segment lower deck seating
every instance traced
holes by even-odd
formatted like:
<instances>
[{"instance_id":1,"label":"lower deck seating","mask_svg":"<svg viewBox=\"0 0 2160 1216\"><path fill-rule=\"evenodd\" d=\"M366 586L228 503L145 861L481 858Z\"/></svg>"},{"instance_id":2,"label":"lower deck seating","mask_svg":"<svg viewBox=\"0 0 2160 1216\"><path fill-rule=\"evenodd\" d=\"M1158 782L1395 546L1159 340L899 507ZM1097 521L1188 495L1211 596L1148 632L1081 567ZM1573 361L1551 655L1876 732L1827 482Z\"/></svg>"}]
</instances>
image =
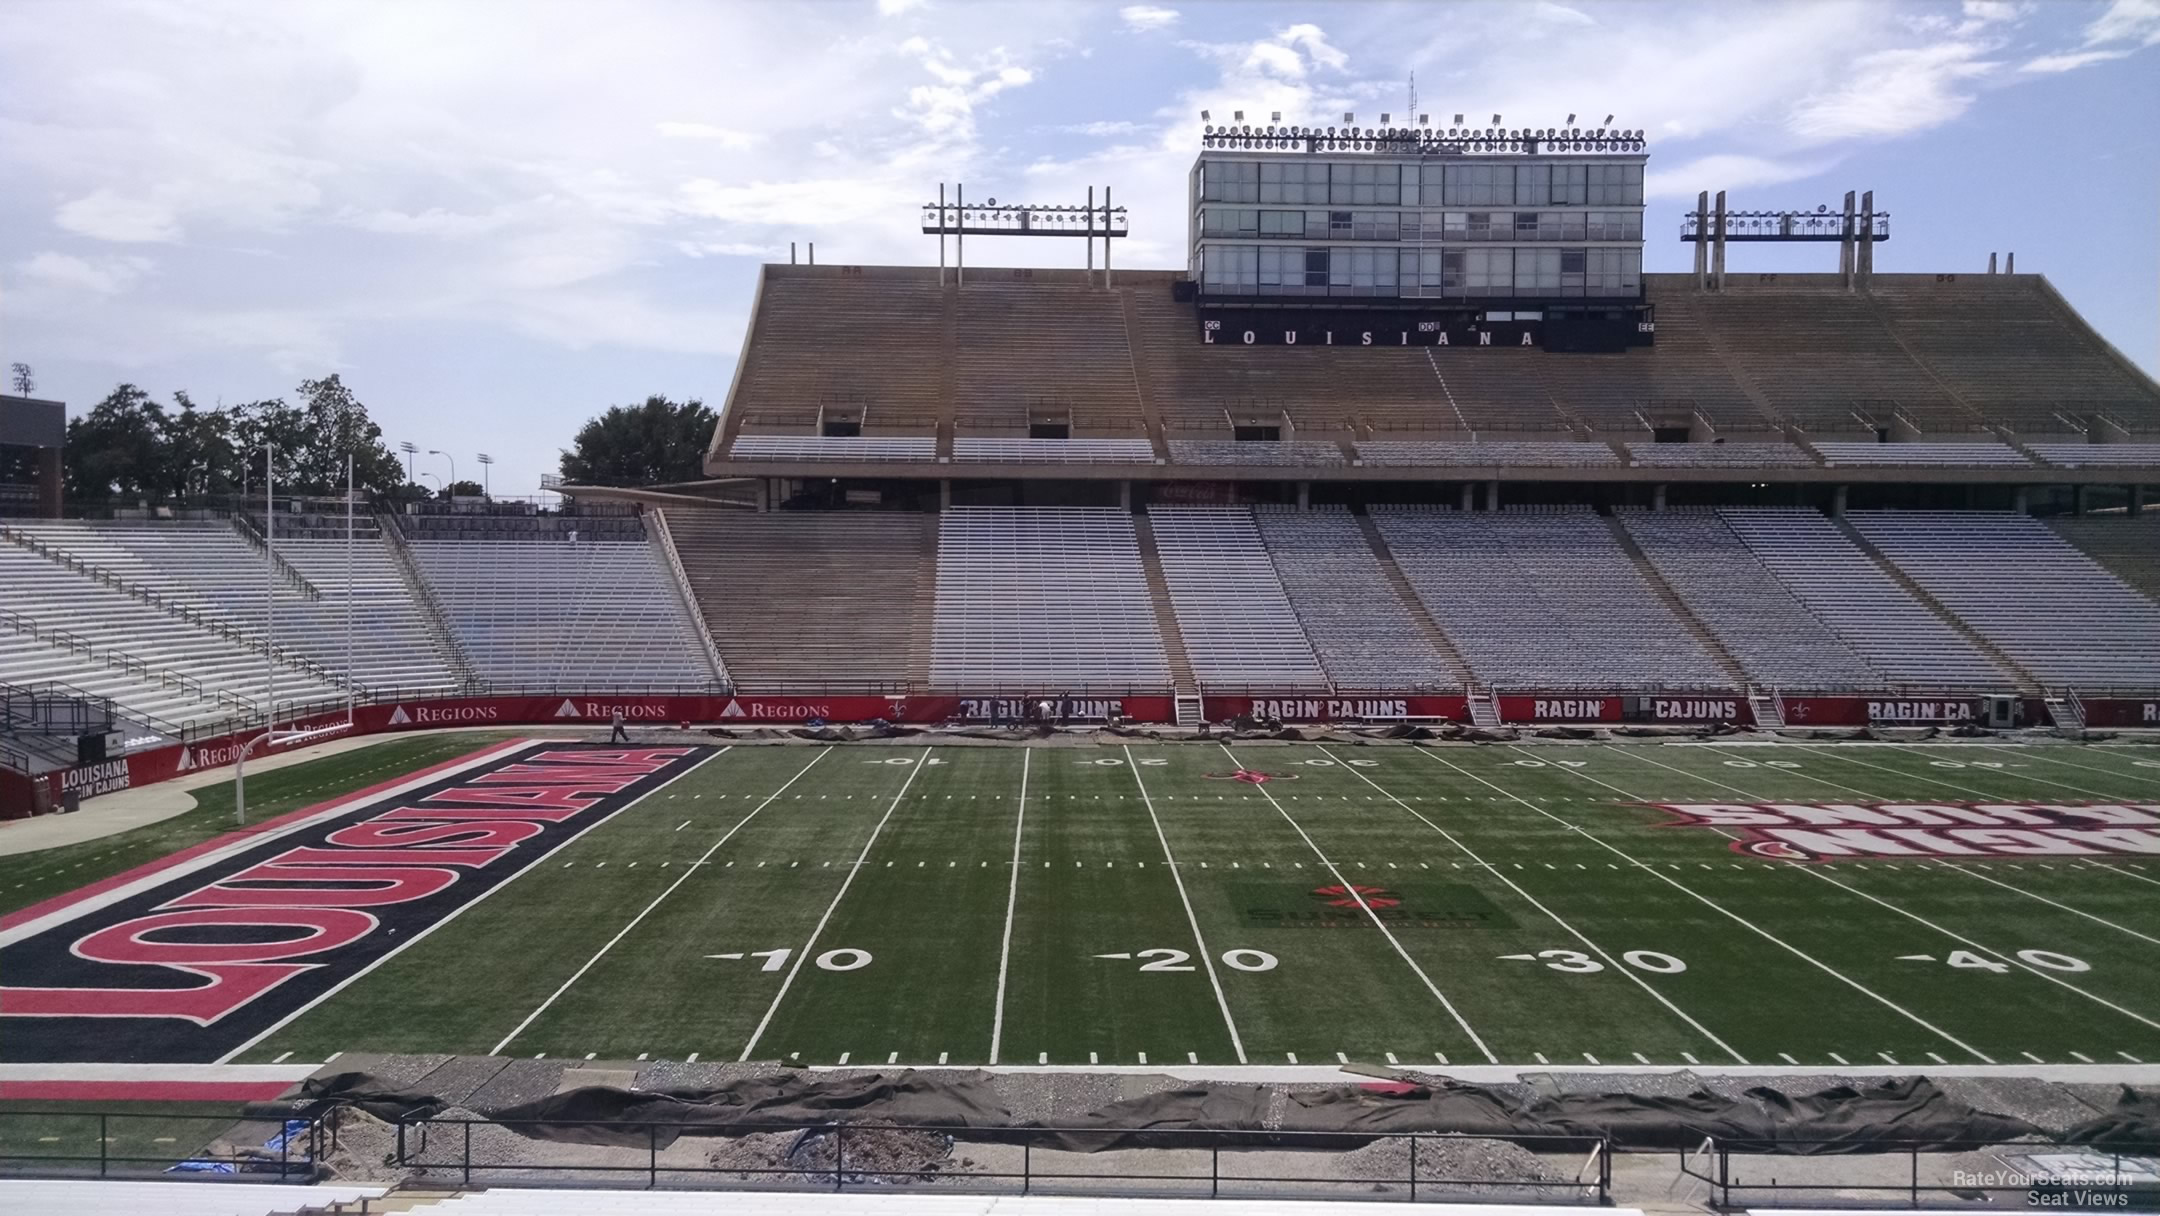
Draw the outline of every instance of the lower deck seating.
<instances>
[{"instance_id":1,"label":"lower deck seating","mask_svg":"<svg viewBox=\"0 0 2160 1216\"><path fill-rule=\"evenodd\" d=\"M1034 691L1169 687L1170 675L1130 514L1120 509L958 507L940 515L931 682L948 687L1023 685Z\"/></svg>"},{"instance_id":2,"label":"lower deck seating","mask_svg":"<svg viewBox=\"0 0 2160 1216\"><path fill-rule=\"evenodd\" d=\"M2013 677L1882 570L1829 519L1812 510L1792 508L1727 508L1718 512L1756 557L1813 615L1831 628L1881 676L1897 685L1919 689L1961 689L2007 691L2016 684Z\"/></svg>"},{"instance_id":3,"label":"lower deck seating","mask_svg":"<svg viewBox=\"0 0 2160 1216\"><path fill-rule=\"evenodd\" d=\"M1245 687L1288 690L1326 689L1328 682L1294 612L1248 507L1157 507L1149 513L1149 523L1176 615L1177 627L1195 678L1203 689Z\"/></svg>"},{"instance_id":4,"label":"lower deck seating","mask_svg":"<svg viewBox=\"0 0 2160 1216\"><path fill-rule=\"evenodd\" d=\"M1332 683L1340 689L1366 691L1455 689L1461 684L1398 594L1356 521L1346 509L1322 507L1304 511L1257 508L1254 517L1292 609Z\"/></svg>"},{"instance_id":5,"label":"lower deck seating","mask_svg":"<svg viewBox=\"0 0 2160 1216\"><path fill-rule=\"evenodd\" d=\"M1538 688L1726 688L1733 682L1652 589L1602 518L1586 510L1477 513L1376 511L1374 517L1397 562L1432 615L1479 679L1491 684Z\"/></svg>"},{"instance_id":6,"label":"lower deck seating","mask_svg":"<svg viewBox=\"0 0 2160 1216\"><path fill-rule=\"evenodd\" d=\"M2037 520L2016 512L1874 511L1848 515L1855 529L1926 591L2028 671L2047 683L2089 687L2160 688L2160 606L2132 589Z\"/></svg>"},{"instance_id":7,"label":"lower deck seating","mask_svg":"<svg viewBox=\"0 0 2160 1216\"><path fill-rule=\"evenodd\" d=\"M411 552L479 679L495 688L598 689L632 690L709 688L719 682L672 581L652 546L644 541L489 541L412 541Z\"/></svg>"},{"instance_id":8,"label":"lower deck seating","mask_svg":"<svg viewBox=\"0 0 2160 1216\"><path fill-rule=\"evenodd\" d=\"M1624 512L1618 517L1663 580L1751 678L1767 686L1794 688L1866 688L1884 686L1883 678L1788 591L1720 517L1708 511L1669 511L1656 513Z\"/></svg>"},{"instance_id":9,"label":"lower deck seating","mask_svg":"<svg viewBox=\"0 0 2160 1216\"><path fill-rule=\"evenodd\" d=\"M911 656L926 654L932 604L926 572L935 561L937 519L933 515L886 512L741 512L668 509L664 518L709 630L736 685L746 691L828 684L859 687L902 683L928 675L911 668Z\"/></svg>"},{"instance_id":10,"label":"lower deck seating","mask_svg":"<svg viewBox=\"0 0 2160 1216\"><path fill-rule=\"evenodd\" d=\"M2160 469L2160 443L2120 443L2032 442L2027 445L2049 464L2067 468L2119 467Z\"/></svg>"}]
</instances>

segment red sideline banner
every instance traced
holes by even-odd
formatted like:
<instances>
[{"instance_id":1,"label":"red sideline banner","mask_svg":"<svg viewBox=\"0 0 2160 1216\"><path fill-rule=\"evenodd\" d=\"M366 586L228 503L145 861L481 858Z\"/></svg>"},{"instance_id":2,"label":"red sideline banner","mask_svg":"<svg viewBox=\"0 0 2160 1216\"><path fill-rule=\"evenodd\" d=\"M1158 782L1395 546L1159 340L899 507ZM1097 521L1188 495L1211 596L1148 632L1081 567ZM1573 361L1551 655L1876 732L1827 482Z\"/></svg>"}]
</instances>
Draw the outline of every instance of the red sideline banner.
<instances>
[{"instance_id":1,"label":"red sideline banner","mask_svg":"<svg viewBox=\"0 0 2160 1216\"><path fill-rule=\"evenodd\" d=\"M2160 699L2083 699L2081 703L2086 724L2093 727L2160 727Z\"/></svg>"},{"instance_id":2,"label":"red sideline banner","mask_svg":"<svg viewBox=\"0 0 2160 1216\"><path fill-rule=\"evenodd\" d=\"M1052 720L1069 723L1101 722L1116 716L1139 722L1166 723L1173 720L1172 698L1164 695L1109 698L905 696L633 696L596 694L390 702L357 706L352 734L489 725L608 725L618 711L629 725L716 723L724 726L799 725L814 721L855 725L882 720L911 724L1018 722L1039 715L1046 703ZM27 816L37 807L36 783L44 782L47 805L58 808L71 791L85 798L164 781L187 772L230 765L241 747L262 732L252 730L193 743L149 749L109 761L27 777L0 773L0 819ZM343 722L342 712L290 723L297 729Z\"/></svg>"},{"instance_id":3,"label":"red sideline banner","mask_svg":"<svg viewBox=\"0 0 2160 1216\"><path fill-rule=\"evenodd\" d=\"M1555 723L1622 723L1692 725L1722 723L1752 724L1753 718L1747 700L1735 694L1675 695L1594 695L1575 693L1501 694L1497 699L1502 722L1514 724Z\"/></svg>"},{"instance_id":4,"label":"red sideline banner","mask_svg":"<svg viewBox=\"0 0 2160 1216\"><path fill-rule=\"evenodd\" d=\"M1291 723L1308 723L1445 719L1460 721L1468 719L1467 702L1463 696L1444 696L1340 693L1325 697L1205 696L1203 713L1209 722L1223 722L1246 714Z\"/></svg>"}]
</instances>

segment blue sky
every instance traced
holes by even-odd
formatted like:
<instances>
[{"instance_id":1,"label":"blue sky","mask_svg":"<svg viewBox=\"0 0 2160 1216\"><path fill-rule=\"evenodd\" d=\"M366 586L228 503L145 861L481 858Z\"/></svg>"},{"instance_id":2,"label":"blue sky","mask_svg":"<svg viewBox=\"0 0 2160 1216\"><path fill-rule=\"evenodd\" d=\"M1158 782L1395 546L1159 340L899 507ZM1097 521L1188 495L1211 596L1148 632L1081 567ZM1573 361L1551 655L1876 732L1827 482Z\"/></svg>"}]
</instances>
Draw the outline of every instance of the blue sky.
<instances>
[{"instance_id":1,"label":"blue sky","mask_svg":"<svg viewBox=\"0 0 2160 1216\"><path fill-rule=\"evenodd\" d=\"M671 0L353 2L14 0L0 15L0 360L34 364L40 393L85 409L121 380L227 403L289 392L301 378L340 371L397 441L494 457L498 493L530 493L585 417L650 393L724 400L759 264L813 240L823 262L934 263L935 243L912 228L939 181L966 181L971 197L1060 202L1107 184L1134 217L1121 265L1182 266L1184 188L1203 108L1317 123L1402 110L1413 70L1423 111L1558 126L1569 112L1645 129L1652 142L1649 269L1686 270L1677 220L1697 189L1727 187L1736 207L1814 206L1869 187L1895 219L1878 270L1980 272L1991 249L2049 276L2102 332L2149 371L2160 367L2160 0L2024 3L1199 3L1002 5L913 0L737 5ZM1832 269L1828 248L1736 247L1730 269ZM1072 243L980 242L976 257L1023 265L1077 265Z\"/></svg>"}]
</instances>

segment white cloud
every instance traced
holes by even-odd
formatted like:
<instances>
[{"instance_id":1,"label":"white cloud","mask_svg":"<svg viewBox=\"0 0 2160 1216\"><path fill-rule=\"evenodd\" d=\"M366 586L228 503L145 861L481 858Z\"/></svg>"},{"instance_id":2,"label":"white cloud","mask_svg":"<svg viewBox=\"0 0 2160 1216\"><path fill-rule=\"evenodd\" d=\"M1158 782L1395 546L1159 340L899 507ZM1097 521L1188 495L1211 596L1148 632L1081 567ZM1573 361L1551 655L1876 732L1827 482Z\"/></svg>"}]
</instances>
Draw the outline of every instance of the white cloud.
<instances>
[{"instance_id":1,"label":"white cloud","mask_svg":"<svg viewBox=\"0 0 2160 1216\"><path fill-rule=\"evenodd\" d=\"M114 295L130 290L155 264L144 257L119 255L88 259L46 250L37 254L20 265L20 272L26 278L57 287L74 289L102 295Z\"/></svg>"},{"instance_id":2,"label":"white cloud","mask_svg":"<svg viewBox=\"0 0 2160 1216\"><path fill-rule=\"evenodd\" d=\"M1971 42L1952 42L1933 46L1880 50L1854 60L1851 75L1837 87L1800 99L1788 120L1788 129L1805 139L1820 142L1852 138L1897 136L1936 126L1960 116L1973 101L1969 83L1994 71L2000 64L1980 59L1986 48Z\"/></svg>"},{"instance_id":3,"label":"white cloud","mask_svg":"<svg viewBox=\"0 0 2160 1216\"><path fill-rule=\"evenodd\" d=\"M880 15L889 17L899 15L912 10L924 7L926 0L877 0L877 5Z\"/></svg>"},{"instance_id":4,"label":"white cloud","mask_svg":"<svg viewBox=\"0 0 2160 1216\"><path fill-rule=\"evenodd\" d=\"M1757 186L1774 185L1814 176L1830 167L1832 161L1820 159L1790 160L1744 154L1714 154L1665 168L1655 162L1644 180L1646 197L1691 199L1702 190L1735 190Z\"/></svg>"},{"instance_id":5,"label":"white cloud","mask_svg":"<svg viewBox=\"0 0 2160 1216\"><path fill-rule=\"evenodd\" d=\"M101 188L64 204L55 213L55 222L66 230L97 239L123 243L170 242L180 238L181 230L171 206L157 201L124 196L111 189Z\"/></svg>"},{"instance_id":6,"label":"white cloud","mask_svg":"<svg viewBox=\"0 0 2160 1216\"><path fill-rule=\"evenodd\" d=\"M1166 28L1176 23L1181 16L1177 10L1144 4L1123 6L1119 11L1119 17L1128 28L1138 32L1151 32Z\"/></svg>"},{"instance_id":7,"label":"white cloud","mask_svg":"<svg viewBox=\"0 0 2160 1216\"><path fill-rule=\"evenodd\" d=\"M757 143L760 137L755 134L726 128L703 122L663 121L655 124L655 130L664 137L713 141L729 149L746 149Z\"/></svg>"},{"instance_id":8,"label":"white cloud","mask_svg":"<svg viewBox=\"0 0 2160 1216\"><path fill-rule=\"evenodd\" d=\"M2124 58L2134 52L2126 49L2100 49L2043 55L2030 60L2020 66L2018 70L2023 73L2049 74L2067 72L2096 63Z\"/></svg>"},{"instance_id":9,"label":"white cloud","mask_svg":"<svg viewBox=\"0 0 2160 1216\"><path fill-rule=\"evenodd\" d=\"M1107 137L1137 133L1145 129L1141 124L1124 120L1099 120L1084 123L1059 125L1048 129L1056 132L1094 137Z\"/></svg>"},{"instance_id":10,"label":"white cloud","mask_svg":"<svg viewBox=\"0 0 2160 1216\"><path fill-rule=\"evenodd\" d=\"M732 257L745 257L776 260L787 251L784 247L776 244L770 245L741 242L701 241L680 241L675 247L688 256L698 258L709 256Z\"/></svg>"},{"instance_id":11,"label":"white cloud","mask_svg":"<svg viewBox=\"0 0 2160 1216\"><path fill-rule=\"evenodd\" d=\"M2108 9L2089 25L2086 32L2086 39L2089 44L2113 42L2133 42L2143 46L2160 45L2160 0L2113 0Z\"/></svg>"}]
</instances>

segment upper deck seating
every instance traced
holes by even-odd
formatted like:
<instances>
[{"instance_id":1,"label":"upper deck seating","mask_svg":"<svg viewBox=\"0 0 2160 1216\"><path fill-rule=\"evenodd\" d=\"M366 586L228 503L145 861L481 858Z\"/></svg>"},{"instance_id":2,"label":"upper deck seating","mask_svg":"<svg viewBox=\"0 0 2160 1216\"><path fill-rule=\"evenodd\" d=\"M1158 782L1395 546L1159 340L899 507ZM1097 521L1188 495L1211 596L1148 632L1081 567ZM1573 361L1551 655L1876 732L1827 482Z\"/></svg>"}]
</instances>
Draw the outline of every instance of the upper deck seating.
<instances>
[{"instance_id":1,"label":"upper deck seating","mask_svg":"<svg viewBox=\"0 0 2160 1216\"><path fill-rule=\"evenodd\" d=\"M1869 511L1848 514L1854 528L1932 596L2039 679L2062 686L2160 688L2160 606L2142 596L2034 518L2013 512Z\"/></svg>"},{"instance_id":2,"label":"upper deck seating","mask_svg":"<svg viewBox=\"0 0 2160 1216\"><path fill-rule=\"evenodd\" d=\"M1461 685L1396 591L1354 518L1341 507L1320 507L1309 510L1258 508L1253 514L1285 593L1307 637L1333 684L1339 689L1363 691L1454 689Z\"/></svg>"},{"instance_id":3,"label":"upper deck seating","mask_svg":"<svg viewBox=\"0 0 2160 1216\"><path fill-rule=\"evenodd\" d=\"M1187 656L1201 688L1324 689L1329 683L1302 630L1248 508L1157 506L1149 512L1149 521Z\"/></svg>"},{"instance_id":4,"label":"upper deck seating","mask_svg":"<svg viewBox=\"0 0 2160 1216\"><path fill-rule=\"evenodd\" d=\"M934 567L937 518L926 514L862 511L753 513L669 509L664 518L711 634L737 687L753 692L784 687L899 685L928 674L910 669L911 656L927 653L932 590L927 575Z\"/></svg>"},{"instance_id":5,"label":"upper deck seating","mask_svg":"<svg viewBox=\"0 0 2160 1216\"><path fill-rule=\"evenodd\" d=\"M1372 513L1397 562L1432 615L1478 678L1492 684L1534 688L1727 688L1732 681L1655 593L1602 519L1589 512L1540 511L1468 513L1378 510Z\"/></svg>"},{"instance_id":6,"label":"upper deck seating","mask_svg":"<svg viewBox=\"0 0 2160 1216\"><path fill-rule=\"evenodd\" d=\"M1346 463L1338 444L1322 441L1252 441L1172 439L1167 441L1172 461L1177 464L1231 466L1302 466Z\"/></svg>"},{"instance_id":7,"label":"upper deck seating","mask_svg":"<svg viewBox=\"0 0 2160 1216\"><path fill-rule=\"evenodd\" d=\"M2067 468L2114 467L2160 468L2160 443L2109 443L2033 442L2027 445L2049 464Z\"/></svg>"},{"instance_id":8,"label":"upper deck seating","mask_svg":"<svg viewBox=\"0 0 2160 1216\"><path fill-rule=\"evenodd\" d=\"M857 462L892 461L931 461L936 459L936 436L832 436L753 434L737 436L730 448L731 458L785 461L834 461Z\"/></svg>"},{"instance_id":9,"label":"upper deck seating","mask_svg":"<svg viewBox=\"0 0 2160 1216\"><path fill-rule=\"evenodd\" d=\"M1884 686L1884 679L1790 593L1721 518L1710 511L1622 512L1618 517L1659 574L1691 612L1753 679L1767 685L1797 688L1863 688Z\"/></svg>"},{"instance_id":10,"label":"upper deck seating","mask_svg":"<svg viewBox=\"0 0 2160 1216\"><path fill-rule=\"evenodd\" d=\"M957 507L940 515L934 642L930 677L936 685L981 688L1021 683L1033 690L1167 688L1170 675L1130 514L1118 509Z\"/></svg>"},{"instance_id":11,"label":"upper deck seating","mask_svg":"<svg viewBox=\"0 0 2160 1216\"><path fill-rule=\"evenodd\" d=\"M1920 689L2009 689L2015 679L1884 572L1828 519L1813 510L1790 508L1726 508L1718 513L1769 571L1805 606L1885 679L1899 686Z\"/></svg>"}]
</instances>

